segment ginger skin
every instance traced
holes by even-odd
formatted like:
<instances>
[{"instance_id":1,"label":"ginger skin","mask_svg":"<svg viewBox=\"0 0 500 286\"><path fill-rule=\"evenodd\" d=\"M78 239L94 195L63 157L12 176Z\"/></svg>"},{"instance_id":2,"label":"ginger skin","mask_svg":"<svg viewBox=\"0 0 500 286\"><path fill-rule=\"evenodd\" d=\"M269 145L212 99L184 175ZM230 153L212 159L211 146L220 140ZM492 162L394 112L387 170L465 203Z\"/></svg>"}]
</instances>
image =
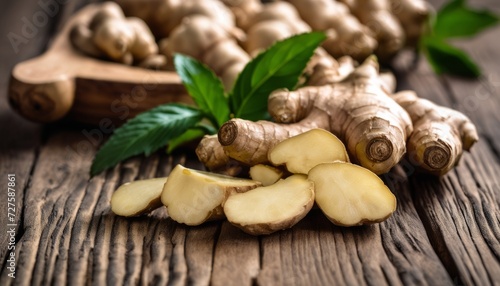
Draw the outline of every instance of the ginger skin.
<instances>
[{"instance_id":1,"label":"ginger skin","mask_svg":"<svg viewBox=\"0 0 500 286\"><path fill-rule=\"evenodd\" d=\"M166 57L158 55L158 47L152 34L149 28L143 20L133 17L126 18L121 9L116 3L111 2L107 2L102 5L100 10L95 13L88 23L77 23L72 29L70 33L70 40L74 47L87 55L98 58L105 58L128 65L135 64L145 66L142 62L154 58L157 63L166 61Z\"/></svg>"},{"instance_id":2,"label":"ginger skin","mask_svg":"<svg viewBox=\"0 0 500 286\"><path fill-rule=\"evenodd\" d=\"M246 168L240 163L232 158L228 157L225 153L223 149L218 140L217 135L205 135L200 142L197 147L195 151L197 155L200 162L204 163L205 167L213 172L230 176L236 176L242 173Z\"/></svg>"},{"instance_id":3,"label":"ginger skin","mask_svg":"<svg viewBox=\"0 0 500 286\"><path fill-rule=\"evenodd\" d=\"M250 25L247 30L247 38L245 42L245 48L250 55L255 55L259 52L266 49L276 42L292 36L298 34L311 31L309 25L302 20L294 6L286 2L272 2L262 6L262 10L251 18Z\"/></svg>"},{"instance_id":4,"label":"ginger skin","mask_svg":"<svg viewBox=\"0 0 500 286\"><path fill-rule=\"evenodd\" d=\"M326 31L329 37L324 43L323 46L330 54L336 58L347 55L352 57L357 60L363 60L374 52L377 46L377 42L368 28L360 23L358 19L352 15L347 7L342 3L330 0L313 0L309 1L299 0L286 0L296 7L302 19L311 26L313 30L322 31Z\"/></svg>"},{"instance_id":5,"label":"ginger skin","mask_svg":"<svg viewBox=\"0 0 500 286\"><path fill-rule=\"evenodd\" d=\"M251 22L253 17L262 10L263 3L259 0L221 0L221 2L225 4L232 12L235 16L236 26L246 31L252 24Z\"/></svg>"},{"instance_id":6,"label":"ginger skin","mask_svg":"<svg viewBox=\"0 0 500 286\"><path fill-rule=\"evenodd\" d=\"M180 25L184 18L197 15L202 15L211 19L224 29L229 32L235 27L235 20L231 10L218 0L152 0L148 1L126 0L117 0L117 2L122 8L126 15L143 19L148 25L158 39L168 37L175 28Z\"/></svg>"},{"instance_id":7,"label":"ginger skin","mask_svg":"<svg viewBox=\"0 0 500 286\"><path fill-rule=\"evenodd\" d=\"M419 40L424 31L426 22L429 16L430 10L429 12L428 4L423 0L390 0L391 3L392 13L400 22L405 34L406 40L406 46L413 47L417 46Z\"/></svg>"},{"instance_id":8,"label":"ginger skin","mask_svg":"<svg viewBox=\"0 0 500 286\"><path fill-rule=\"evenodd\" d=\"M226 90L231 90L237 77L251 57L238 45L236 41L231 35L215 22L206 16L196 15L184 19L180 25L173 30L169 38L162 40L162 53L171 58L176 53L181 53L197 59L207 65L221 78Z\"/></svg>"},{"instance_id":9,"label":"ginger skin","mask_svg":"<svg viewBox=\"0 0 500 286\"><path fill-rule=\"evenodd\" d=\"M406 110L411 117L414 126L414 130L407 143L408 153L411 163L415 165L419 170L436 175L443 175L452 169L458 162L464 150L469 151L473 144L478 141L478 135L475 127L468 117L458 111L434 104L428 100L418 97L414 91L402 91L392 95L392 98Z\"/></svg>"},{"instance_id":10,"label":"ginger skin","mask_svg":"<svg viewBox=\"0 0 500 286\"><path fill-rule=\"evenodd\" d=\"M398 51L402 49L405 43L405 35L402 27L397 18L392 13L391 8L391 4L389 0L342 0L350 9L353 14L358 18L361 23L369 28L373 33L378 43L377 48L375 52L378 58L384 61L391 59Z\"/></svg>"},{"instance_id":11,"label":"ginger skin","mask_svg":"<svg viewBox=\"0 0 500 286\"><path fill-rule=\"evenodd\" d=\"M291 4L286 2L273 2L262 5L260 12L253 15L250 22L251 25L247 28L247 37L244 43L244 48L251 56L255 56L259 53L268 48L278 41L282 40L297 34L308 32L312 30L310 26L300 18L299 14L295 7ZM346 58L349 58L352 66L352 59L347 56L342 58L338 62L322 48L317 48L314 54L308 64L304 72L305 78L309 77L314 78L315 66L319 64L324 64L328 66L333 70L338 71L344 75L352 71L352 68L346 70L342 68Z\"/></svg>"},{"instance_id":12,"label":"ginger skin","mask_svg":"<svg viewBox=\"0 0 500 286\"><path fill-rule=\"evenodd\" d=\"M315 128L322 128L326 130L324 117L319 114L312 114L308 120L297 124L279 124L263 120L255 122L242 119L232 119L223 125L219 131L218 136L220 142L226 154L230 157L245 164L252 166L258 164L264 164L269 163L267 155L269 150L280 142L291 137L295 136Z\"/></svg>"},{"instance_id":13,"label":"ginger skin","mask_svg":"<svg viewBox=\"0 0 500 286\"><path fill-rule=\"evenodd\" d=\"M305 72L311 74L307 85L322 85L335 83L343 79L354 70L354 63L351 57L342 57L338 62L327 54L323 49L318 48L306 68ZM198 158L210 171L223 174L236 176L247 170L247 166L238 161L238 157L232 158L228 157L216 136L205 136L200 142L196 150ZM266 139L271 141L275 144L288 138L309 130L318 126L315 124L296 129L290 132L275 134L273 130L274 125L267 121L261 121L262 125L258 131L262 132L263 129L266 134L273 134L272 138ZM267 149L263 149L262 151L255 154L257 157L262 158L267 156ZM252 124L249 128L254 127Z\"/></svg>"},{"instance_id":14,"label":"ginger skin","mask_svg":"<svg viewBox=\"0 0 500 286\"><path fill-rule=\"evenodd\" d=\"M352 160L378 174L386 173L397 164L406 151L405 143L408 136L413 130L410 118L406 111L390 98L383 88L378 77L378 62L371 56L352 73L339 83L317 87L305 87L292 92L285 90L278 90L271 94L268 103L269 112L277 123L265 121L254 122L238 119L233 119L224 124L219 131L218 136L220 142L228 156L249 165L254 165L260 163L266 163L268 150L284 139L314 128L324 128L337 136L345 143Z\"/></svg>"}]
</instances>

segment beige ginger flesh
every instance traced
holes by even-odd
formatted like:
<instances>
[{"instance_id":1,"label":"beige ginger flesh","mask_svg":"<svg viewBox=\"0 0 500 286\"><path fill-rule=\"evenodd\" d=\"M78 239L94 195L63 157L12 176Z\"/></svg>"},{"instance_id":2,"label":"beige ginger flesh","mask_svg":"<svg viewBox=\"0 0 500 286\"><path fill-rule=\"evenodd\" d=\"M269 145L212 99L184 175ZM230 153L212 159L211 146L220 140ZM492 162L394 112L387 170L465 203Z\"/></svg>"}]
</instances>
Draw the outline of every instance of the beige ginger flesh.
<instances>
[{"instance_id":1,"label":"beige ginger flesh","mask_svg":"<svg viewBox=\"0 0 500 286\"><path fill-rule=\"evenodd\" d=\"M257 235L269 234L276 231L292 227L306 215L312 207L314 203L314 184L304 175L293 175L287 178L267 187L259 187L244 193L231 195L224 204L224 212L229 222L250 234Z\"/></svg>"},{"instance_id":2,"label":"beige ginger flesh","mask_svg":"<svg viewBox=\"0 0 500 286\"><path fill-rule=\"evenodd\" d=\"M168 178L153 178L155 179L139 180L123 184L112 195L110 204L112 212L118 215L127 217L132 216L137 216L148 213L162 206L162 203L160 199L163 188Z\"/></svg>"},{"instance_id":3,"label":"beige ginger flesh","mask_svg":"<svg viewBox=\"0 0 500 286\"><path fill-rule=\"evenodd\" d=\"M251 179L257 181L261 182L263 186L268 186L274 184L284 176L284 172L281 170L275 167L267 165L262 164L258 164L251 167L250 166L249 174Z\"/></svg>"},{"instance_id":4,"label":"beige ginger flesh","mask_svg":"<svg viewBox=\"0 0 500 286\"><path fill-rule=\"evenodd\" d=\"M260 182L232 177L190 169L177 165L171 172L161 195L161 201L167 207L167 211L171 219L177 222L189 225L199 225L208 220L223 218L222 204L226 201L230 194L242 192L261 186Z\"/></svg>"},{"instance_id":5,"label":"beige ginger flesh","mask_svg":"<svg viewBox=\"0 0 500 286\"><path fill-rule=\"evenodd\" d=\"M308 174L309 170L321 163L337 161L349 162L349 158L344 145L334 134L322 129L313 129L285 140L279 143L269 151L268 157L270 162L274 165L278 166L284 164L290 173L301 174Z\"/></svg>"},{"instance_id":6,"label":"beige ginger flesh","mask_svg":"<svg viewBox=\"0 0 500 286\"><path fill-rule=\"evenodd\" d=\"M373 223L380 222L388 218L396 209L396 198L389 189L377 175L370 171L357 165L346 163L335 162L321 164L311 169L308 176L309 180L313 181L315 186L315 201L319 207L332 223L342 226L354 226Z\"/></svg>"}]
</instances>

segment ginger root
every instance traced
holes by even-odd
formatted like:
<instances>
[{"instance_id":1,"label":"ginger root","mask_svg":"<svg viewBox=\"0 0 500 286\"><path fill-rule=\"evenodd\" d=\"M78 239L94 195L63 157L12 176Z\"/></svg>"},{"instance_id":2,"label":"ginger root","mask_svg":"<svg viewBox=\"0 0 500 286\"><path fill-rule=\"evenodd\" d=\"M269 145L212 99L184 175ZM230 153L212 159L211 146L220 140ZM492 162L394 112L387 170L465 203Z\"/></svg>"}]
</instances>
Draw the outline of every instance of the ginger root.
<instances>
[{"instance_id":1,"label":"ginger root","mask_svg":"<svg viewBox=\"0 0 500 286\"><path fill-rule=\"evenodd\" d=\"M406 46L412 47L416 47L421 36L424 32L426 22L429 16L430 10L429 12L428 4L423 0L390 0L391 3L392 13L400 22L405 34L406 40Z\"/></svg>"},{"instance_id":2,"label":"ginger root","mask_svg":"<svg viewBox=\"0 0 500 286\"><path fill-rule=\"evenodd\" d=\"M163 48L162 53L169 57L176 53L181 53L190 56L199 60L207 65L221 78L226 90L231 90L237 77L247 63L250 59L249 55L237 44L236 40L215 22L209 18L201 15L196 15L191 17L185 18L179 26L173 30L169 38L164 40L162 44Z\"/></svg>"},{"instance_id":3,"label":"ginger root","mask_svg":"<svg viewBox=\"0 0 500 286\"><path fill-rule=\"evenodd\" d=\"M218 0L152 0L148 1L126 0L116 0L128 17L138 17L145 21L158 39L168 37L175 28L180 25L184 18L199 15L205 16L209 18L219 26L228 32L232 32L235 27L235 20L231 10Z\"/></svg>"},{"instance_id":4,"label":"ginger root","mask_svg":"<svg viewBox=\"0 0 500 286\"><path fill-rule=\"evenodd\" d=\"M377 42L368 28L361 24L357 18L352 15L347 7L342 3L331 0L313 0L309 1L299 0L286 0L295 6L301 17L308 24L315 30L327 32L328 38L324 43L323 46L331 55L337 58L347 55L352 57L357 60L363 60L374 52L377 46Z\"/></svg>"},{"instance_id":5,"label":"ginger root","mask_svg":"<svg viewBox=\"0 0 500 286\"><path fill-rule=\"evenodd\" d=\"M99 58L107 58L114 61L129 65L134 64L142 66L152 66L149 64L154 57L154 67L165 67L166 58L158 53L158 46L148 26L141 19L132 17L126 18L121 9L116 3L111 2L107 2L103 4L101 9L95 13L88 24L82 23L77 23L72 29L70 33L70 40L74 47L88 55Z\"/></svg>"},{"instance_id":6,"label":"ginger root","mask_svg":"<svg viewBox=\"0 0 500 286\"><path fill-rule=\"evenodd\" d=\"M229 7L235 17L236 26L246 31L251 24L252 18L262 10L262 2L259 0L220 0L228 7Z\"/></svg>"},{"instance_id":7,"label":"ginger root","mask_svg":"<svg viewBox=\"0 0 500 286\"><path fill-rule=\"evenodd\" d=\"M260 52L268 48L276 42L292 36L298 34L311 31L311 27L301 19L297 11L294 6L286 2L274 2L263 5L261 11L253 16L250 21L250 25L247 29L247 36L244 45L245 48L248 53L255 56Z\"/></svg>"},{"instance_id":8,"label":"ginger root","mask_svg":"<svg viewBox=\"0 0 500 286\"><path fill-rule=\"evenodd\" d=\"M247 37L243 44L244 48L250 55L255 56L275 43L279 41L297 34L308 32L312 30L310 26L300 18L299 14L292 4L285 2L272 2L263 5L259 13L254 14L250 21L250 25L247 29ZM327 65L337 71L344 72L335 59L322 48L318 48L309 62L304 72L304 78L314 77L314 69L316 65L321 64Z\"/></svg>"},{"instance_id":9,"label":"ginger root","mask_svg":"<svg viewBox=\"0 0 500 286\"><path fill-rule=\"evenodd\" d=\"M218 140L217 135L205 135L200 142L197 147L195 151L200 162L204 163L205 167L212 172L219 173L225 175L232 176L236 176L240 174L245 170L245 166L244 166L239 162L234 159L227 156L224 151Z\"/></svg>"},{"instance_id":10,"label":"ginger root","mask_svg":"<svg viewBox=\"0 0 500 286\"><path fill-rule=\"evenodd\" d=\"M82 23L79 23L71 28L69 36L71 44L85 54L95 58L104 58L105 56L103 52L95 45L92 39L94 33L87 26Z\"/></svg>"},{"instance_id":11,"label":"ginger root","mask_svg":"<svg viewBox=\"0 0 500 286\"><path fill-rule=\"evenodd\" d=\"M224 212L229 222L246 232L253 235L259 235L268 234L283 229L290 228L303 218L310 210L314 203L314 184L304 175L293 175L272 185L265 187L259 187L244 193L230 195L224 204Z\"/></svg>"},{"instance_id":12,"label":"ginger root","mask_svg":"<svg viewBox=\"0 0 500 286\"><path fill-rule=\"evenodd\" d=\"M399 21L392 13L390 0L341 0L347 5L351 11L359 20L359 21L370 29L374 35L378 45L375 52L379 59L386 61L392 58L396 53L402 49L405 43L405 35L402 27Z\"/></svg>"},{"instance_id":13,"label":"ginger root","mask_svg":"<svg viewBox=\"0 0 500 286\"><path fill-rule=\"evenodd\" d=\"M285 90L279 90L272 93L269 98L268 105L269 112L277 123L266 121L253 122L240 119L233 119L224 124L219 131L218 136L220 142L228 156L249 165L266 163L268 150L287 138L294 136L314 128L320 128L330 131L341 139L346 145L351 159L378 174L386 173L399 162L406 150L405 142L412 129L411 119L405 110L389 97L383 88L378 77L378 62L371 56L343 80L338 83L316 87L305 87L292 92Z\"/></svg>"},{"instance_id":14,"label":"ginger root","mask_svg":"<svg viewBox=\"0 0 500 286\"><path fill-rule=\"evenodd\" d=\"M392 95L392 98L406 110L411 117L413 123L414 129L407 143L408 153L411 163L415 165L419 170L436 175L443 175L453 168L458 162L464 150L469 151L473 144L478 141L478 135L475 127L468 117L458 111L437 105L428 100L418 97L414 91L402 91Z\"/></svg>"},{"instance_id":15,"label":"ginger root","mask_svg":"<svg viewBox=\"0 0 500 286\"><path fill-rule=\"evenodd\" d=\"M380 222L388 218L396 209L396 198L389 189L377 175L362 167L348 163L334 162L321 164L311 169L308 175L309 180L313 181L315 186L315 201L319 207L332 223L342 226L353 226Z\"/></svg>"}]
</instances>

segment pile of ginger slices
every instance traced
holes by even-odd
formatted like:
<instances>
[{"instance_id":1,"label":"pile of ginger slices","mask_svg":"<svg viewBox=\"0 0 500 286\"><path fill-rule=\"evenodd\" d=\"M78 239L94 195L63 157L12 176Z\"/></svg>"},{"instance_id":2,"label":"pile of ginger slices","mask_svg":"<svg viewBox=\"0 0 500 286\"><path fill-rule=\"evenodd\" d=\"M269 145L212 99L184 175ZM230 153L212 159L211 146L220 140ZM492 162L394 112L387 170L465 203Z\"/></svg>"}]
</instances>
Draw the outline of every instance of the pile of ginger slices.
<instances>
[{"instance_id":1,"label":"pile of ginger slices","mask_svg":"<svg viewBox=\"0 0 500 286\"><path fill-rule=\"evenodd\" d=\"M145 214L163 205L166 206L170 218L177 222L192 226L199 225L207 221L226 218L231 224L252 235L263 235L291 227L307 215L315 203L332 223L341 226L354 226L380 222L390 217L396 208L396 198L389 189L377 175L363 167L350 163L345 147L337 137L327 131L320 129L314 129L283 141L270 150L268 156L272 165L255 165L250 168L251 179L233 177L191 169L178 165L173 169L168 178L159 178L130 182L119 187L111 197L111 209L115 214L123 216L135 216Z\"/></svg>"}]
</instances>

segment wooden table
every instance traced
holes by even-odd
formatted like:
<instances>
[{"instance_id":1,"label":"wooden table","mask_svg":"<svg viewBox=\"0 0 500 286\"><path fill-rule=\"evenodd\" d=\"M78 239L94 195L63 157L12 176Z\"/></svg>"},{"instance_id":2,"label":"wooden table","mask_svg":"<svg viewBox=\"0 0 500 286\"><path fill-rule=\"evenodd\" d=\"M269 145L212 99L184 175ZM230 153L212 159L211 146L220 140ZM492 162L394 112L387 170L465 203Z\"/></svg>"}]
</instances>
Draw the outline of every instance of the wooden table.
<instances>
[{"instance_id":1,"label":"wooden table","mask_svg":"<svg viewBox=\"0 0 500 286\"><path fill-rule=\"evenodd\" d=\"M169 157L162 151L147 158L139 156L129 160L109 171L89 180L89 168L97 147L108 135L97 135L93 128L69 122L43 125L28 122L11 111L5 99L10 70L15 63L39 54L46 48L48 40L66 19L87 1L60 1L58 14L39 27L27 43L19 44L17 53L5 36L10 32L21 34L24 17L30 20L42 9L36 1L23 0L3 2L0 20L1 50L0 125L0 172L2 188L0 203L0 256L2 263L0 285L124 284L215 285L385 285L500 285L500 44L500 26L477 37L457 44L466 49L484 70L484 77L476 81L434 75L422 59L415 71L399 73L399 89L413 88L422 96L464 112L478 125L480 140L470 153L464 155L458 167L442 178L417 174L404 163L382 177L398 198L398 209L386 222L366 227L345 228L333 226L319 211L313 211L295 227L268 236L256 237L246 235L226 222L213 222L197 227L188 227L169 220L162 208L149 216L127 219L112 215L109 206L110 195L120 184L133 180L167 175L175 164L180 163L196 168L201 168L190 149ZM7 192L8 174L15 174L16 184L14 228L8 225ZM15 245L15 280L9 277L9 249ZM494 0L476 0L478 6L487 6L500 13L500 3Z\"/></svg>"}]
</instances>

